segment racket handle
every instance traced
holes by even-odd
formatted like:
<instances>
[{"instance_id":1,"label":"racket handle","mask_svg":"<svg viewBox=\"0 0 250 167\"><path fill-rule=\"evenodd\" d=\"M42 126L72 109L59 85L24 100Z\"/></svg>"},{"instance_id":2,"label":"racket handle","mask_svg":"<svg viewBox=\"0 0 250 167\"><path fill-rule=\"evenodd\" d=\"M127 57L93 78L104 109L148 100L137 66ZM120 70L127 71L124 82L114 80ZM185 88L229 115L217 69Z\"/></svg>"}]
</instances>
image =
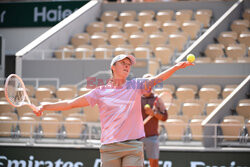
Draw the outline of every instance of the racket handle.
<instances>
[{"instance_id":1,"label":"racket handle","mask_svg":"<svg viewBox=\"0 0 250 167\"><path fill-rule=\"evenodd\" d=\"M144 119L143 124L145 125L153 116L150 115L148 116Z\"/></svg>"},{"instance_id":2,"label":"racket handle","mask_svg":"<svg viewBox=\"0 0 250 167\"><path fill-rule=\"evenodd\" d=\"M41 116L42 114L43 113L37 110L39 109L35 106L31 104L30 106L33 111L36 115L37 116Z\"/></svg>"}]
</instances>

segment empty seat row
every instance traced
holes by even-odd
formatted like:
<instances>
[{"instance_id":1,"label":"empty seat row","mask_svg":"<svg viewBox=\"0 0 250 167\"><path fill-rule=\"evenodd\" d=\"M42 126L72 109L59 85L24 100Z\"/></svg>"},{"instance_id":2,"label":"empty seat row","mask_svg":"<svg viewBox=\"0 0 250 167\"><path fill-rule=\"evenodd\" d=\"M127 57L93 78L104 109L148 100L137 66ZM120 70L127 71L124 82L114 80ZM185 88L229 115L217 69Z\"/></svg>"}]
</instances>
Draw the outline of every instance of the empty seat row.
<instances>
[{"instance_id":1,"label":"empty seat row","mask_svg":"<svg viewBox=\"0 0 250 167\"><path fill-rule=\"evenodd\" d=\"M82 125L90 122L94 122L99 123L99 110L97 106L92 107L88 106L83 108L83 113L78 109L75 110L73 109L61 112L55 111L45 111L41 117L37 117L32 111L28 110L21 113L17 108L17 115L13 112L1 113L0 116L0 136L7 136L9 137L14 134L19 135L22 137L29 137L34 133L38 133L42 132L44 137L55 137L59 134L59 129L64 125L67 133L67 137L73 138L75 131L79 131L80 125L82 129L83 127ZM79 136L78 132L77 134L78 138Z\"/></svg>"},{"instance_id":2,"label":"empty seat row","mask_svg":"<svg viewBox=\"0 0 250 167\"><path fill-rule=\"evenodd\" d=\"M222 44L210 44L206 47L205 51L205 55L210 58L211 58L212 61L214 61L218 58L220 58L227 57L233 59L231 60L236 60L240 58L247 57L248 57L247 49L248 49L245 44L230 44L226 47Z\"/></svg>"},{"instance_id":3,"label":"empty seat row","mask_svg":"<svg viewBox=\"0 0 250 167\"><path fill-rule=\"evenodd\" d=\"M159 62L163 65L171 64L176 53L176 51L172 46L168 44L164 44L164 45L159 44L153 49L151 46L147 45L142 45L135 48L134 48L130 45L121 45L115 48L116 49L111 49L110 46L106 45L101 46L93 50L89 48L88 50L89 46L79 46L82 48L77 48L75 53L75 57L80 59L87 58L93 58L93 54L95 54L95 59L110 59L114 56L121 54L129 54L133 55L137 58L150 59L154 59L159 60ZM178 40L175 41L173 40L172 44L177 43L180 45L174 45L177 47L183 47L183 43L181 42L178 43ZM79 50L82 49L81 51Z\"/></svg>"},{"instance_id":4,"label":"empty seat row","mask_svg":"<svg viewBox=\"0 0 250 167\"><path fill-rule=\"evenodd\" d=\"M127 22L123 27L121 22L114 21L109 23L105 24L102 22L94 22L88 25L87 27L86 34L75 34L72 38L72 44L75 44L76 41L87 42L91 40L96 36L92 36L96 33L104 32L108 35L111 36L113 33L122 32L127 34L130 35L135 32L143 32L147 34L150 34L156 32L163 32L167 34L169 34L181 31L186 33L193 39L197 38L201 32L202 28L202 24L198 21L191 20L189 21L185 21L181 23L177 21L167 21L163 23L162 23L155 21L148 21L143 24L139 22L133 21Z\"/></svg>"},{"instance_id":5,"label":"empty seat row","mask_svg":"<svg viewBox=\"0 0 250 167\"><path fill-rule=\"evenodd\" d=\"M239 115L228 115L230 116L225 116L220 124L220 127L222 131L221 137L222 139L222 141L239 141L243 138L246 138L246 140L248 140L247 138L249 134L250 134L250 119L249 119L245 121L245 119L243 116Z\"/></svg>"},{"instance_id":6,"label":"empty seat row","mask_svg":"<svg viewBox=\"0 0 250 167\"><path fill-rule=\"evenodd\" d=\"M169 117L169 119L165 122L161 122L161 132L160 139L162 134L165 138L164 142L165 141L173 141L171 140L178 141L188 141L186 140L200 141L204 138L203 133L202 121L206 118L203 116L195 116L190 120L189 120L184 116L177 116L173 115ZM218 123L218 128L219 126L222 130L220 134L218 131L216 137L221 140L218 141L240 141L240 139L245 137L249 135L250 129L250 119L245 122L243 117L242 116L234 115L230 115L223 118L222 122ZM244 134L244 129L246 129L246 131Z\"/></svg>"},{"instance_id":7,"label":"empty seat row","mask_svg":"<svg viewBox=\"0 0 250 167\"><path fill-rule=\"evenodd\" d=\"M37 122L34 117L24 116L20 117L20 118L17 122L13 122L11 118L12 117L4 116L0 116L0 136L10 137L12 136L29 137L34 136L39 134L43 136L44 137L52 138L56 138L58 136L60 128L61 128L62 124L64 125L66 134L68 138L79 138L82 131L83 129L84 131L85 126L83 126L84 122L80 119L77 117L73 117L73 116L65 118L66 119L62 122L58 122L60 121L54 117L48 117L50 116L42 117L41 122ZM16 125L18 125L18 130L14 130ZM40 125L42 129L40 131L39 129L39 125Z\"/></svg>"},{"instance_id":8,"label":"empty seat row","mask_svg":"<svg viewBox=\"0 0 250 167\"><path fill-rule=\"evenodd\" d=\"M102 13L101 17L101 21L105 22L106 23L112 21L118 20L122 22L124 24L129 21L137 20L143 22L150 20L156 20L162 22L169 20L174 20L174 19L181 22L188 20L194 19L199 21L203 23L204 27L208 27L210 24L211 19L212 15L212 10L206 9L202 9L195 11L194 11L190 9L182 9L184 10L179 10L175 12L172 10L161 10L156 12L152 10L144 10L137 13L136 12L136 11L129 10L131 11L123 11L118 14L118 12L116 11L106 11Z\"/></svg>"},{"instance_id":9,"label":"empty seat row","mask_svg":"<svg viewBox=\"0 0 250 167\"><path fill-rule=\"evenodd\" d=\"M93 52L98 48L105 46L110 47L107 49L113 50L117 47L125 45L130 45L134 48L142 45L146 45L146 44L153 48L157 47L156 46L162 44L160 45L168 44L179 51L179 52L183 50L184 49L184 45L188 42L190 38L189 34L188 34L184 32L177 32L177 31L170 34L167 34L163 32L154 32L149 35L143 32L136 31L129 35L125 33L121 32L117 32L113 33L109 38L107 34L106 34L102 32L95 33L95 34L91 36L91 44L83 42L83 40L82 39L76 40L78 41L71 39L73 40L72 45L70 45L62 46L55 51L55 56L59 58L61 58L63 53L65 58L70 57L74 54L78 57L78 53L85 52L87 58L88 57L90 56L86 53L91 51L93 56ZM178 41L180 46L175 46L176 42L174 41ZM78 34L80 39L83 38L79 36L83 36L84 33L80 34Z\"/></svg>"},{"instance_id":10,"label":"empty seat row","mask_svg":"<svg viewBox=\"0 0 250 167\"><path fill-rule=\"evenodd\" d=\"M222 89L222 86L217 84L208 84L202 85L199 89L197 85L193 84L182 84L177 87L177 89L175 85L164 85L160 87L157 87L154 89L155 93L159 94L164 91L171 91L171 92L176 98L180 100L193 99L199 98L200 99L206 100L213 99L225 98L238 86L236 85L225 85ZM37 105L40 102L55 102L59 100L71 99L77 96L79 96L86 93L90 91L91 89L84 87L83 87L79 89L74 85L62 85L58 88L52 85L42 85L37 88L33 88L35 87L31 85L26 85L26 87L28 94L31 98L32 102ZM4 93L1 98L5 98Z\"/></svg>"},{"instance_id":11,"label":"empty seat row","mask_svg":"<svg viewBox=\"0 0 250 167\"><path fill-rule=\"evenodd\" d=\"M249 9L246 9L243 14L243 19L239 19L233 20L228 29L232 30L230 31L226 30L219 33L219 34L215 39L216 43L212 43L208 45L204 51L204 55L209 58L208 59L204 58L201 58L200 61L208 62L223 63L229 63L233 62L244 63L249 63L250 61L249 54L250 56L249 46L250 46L249 42L250 36L249 30L250 26L250 22L248 18L248 13Z\"/></svg>"},{"instance_id":12,"label":"empty seat row","mask_svg":"<svg viewBox=\"0 0 250 167\"><path fill-rule=\"evenodd\" d=\"M237 32L233 31L224 31L220 33L217 39L219 43L224 45L224 47L226 47L231 44L238 44L236 43L245 44L247 48L248 47L250 46L250 41L249 43L250 37L250 31L243 31L239 33L241 34L237 35Z\"/></svg>"},{"instance_id":13,"label":"empty seat row","mask_svg":"<svg viewBox=\"0 0 250 167\"><path fill-rule=\"evenodd\" d=\"M206 101L210 100L211 99L223 99L227 97L237 86L236 84L230 85L225 85L223 89L219 84L208 84L202 85L199 89L197 85L193 84L182 84L184 85L180 85L175 89L169 90L169 88L164 87L153 90L158 94L159 94L164 91L172 91L170 92L174 95L173 96L180 100L195 99L200 99Z\"/></svg>"}]
</instances>

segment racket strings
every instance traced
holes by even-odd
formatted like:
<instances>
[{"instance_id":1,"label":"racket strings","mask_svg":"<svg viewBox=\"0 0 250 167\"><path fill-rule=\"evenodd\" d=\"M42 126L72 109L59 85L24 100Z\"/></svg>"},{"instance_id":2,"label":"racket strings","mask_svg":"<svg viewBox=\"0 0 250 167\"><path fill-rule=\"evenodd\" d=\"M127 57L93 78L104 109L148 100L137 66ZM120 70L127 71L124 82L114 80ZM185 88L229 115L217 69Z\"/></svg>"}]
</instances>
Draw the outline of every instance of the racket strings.
<instances>
[{"instance_id":1,"label":"racket strings","mask_svg":"<svg viewBox=\"0 0 250 167\"><path fill-rule=\"evenodd\" d=\"M18 106L22 104L24 101L25 97L24 93L24 89L23 89L22 85L18 79L14 77L12 77L9 81L7 87L8 97L11 101L13 104Z\"/></svg>"}]
</instances>

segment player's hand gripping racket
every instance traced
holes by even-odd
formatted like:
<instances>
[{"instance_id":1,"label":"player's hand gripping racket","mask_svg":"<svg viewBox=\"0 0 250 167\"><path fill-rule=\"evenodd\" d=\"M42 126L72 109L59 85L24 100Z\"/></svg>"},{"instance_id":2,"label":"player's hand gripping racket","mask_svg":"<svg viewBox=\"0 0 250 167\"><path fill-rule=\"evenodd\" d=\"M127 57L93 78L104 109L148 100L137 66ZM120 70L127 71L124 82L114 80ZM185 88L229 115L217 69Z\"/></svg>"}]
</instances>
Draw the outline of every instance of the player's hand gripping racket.
<instances>
[{"instance_id":1,"label":"player's hand gripping racket","mask_svg":"<svg viewBox=\"0 0 250 167\"><path fill-rule=\"evenodd\" d=\"M165 105L167 111L169 109L172 103L173 98L171 93L167 91L163 92L155 99L153 106L155 107L160 97L162 99ZM144 125L154 116L150 115L146 117L143 122L144 124Z\"/></svg>"},{"instance_id":2,"label":"player's hand gripping racket","mask_svg":"<svg viewBox=\"0 0 250 167\"><path fill-rule=\"evenodd\" d=\"M39 111L37 107L31 103L29 98L27 94L25 86L22 80L19 76L15 74L12 74L8 76L5 83L5 96L7 100L11 105L15 107L19 107L24 105L28 105L33 111L37 116L39 116L43 113L39 112Z\"/></svg>"}]
</instances>

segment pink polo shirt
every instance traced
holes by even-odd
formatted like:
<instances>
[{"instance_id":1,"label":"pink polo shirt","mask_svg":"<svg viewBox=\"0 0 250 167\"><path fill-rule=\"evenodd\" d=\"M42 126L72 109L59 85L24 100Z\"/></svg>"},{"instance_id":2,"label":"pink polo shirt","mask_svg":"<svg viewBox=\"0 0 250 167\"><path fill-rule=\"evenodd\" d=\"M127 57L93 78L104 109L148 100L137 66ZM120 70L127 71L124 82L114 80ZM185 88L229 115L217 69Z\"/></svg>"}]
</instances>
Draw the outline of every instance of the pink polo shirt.
<instances>
[{"instance_id":1,"label":"pink polo shirt","mask_svg":"<svg viewBox=\"0 0 250 167\"><path fill-rule=\"evenodd\" d=\"M137 78L126 82L123 86L114 88L110 83L96 88L85 95L85 97L91 106L98 105L100 113L101 129L102 129L101 140L101 144L107 144L112 143L141 138L145 136L143 121L141 111L141 98L143 90L142 86L145 80L146 79L139 79Z\"/></svg>"}]
</instances>

